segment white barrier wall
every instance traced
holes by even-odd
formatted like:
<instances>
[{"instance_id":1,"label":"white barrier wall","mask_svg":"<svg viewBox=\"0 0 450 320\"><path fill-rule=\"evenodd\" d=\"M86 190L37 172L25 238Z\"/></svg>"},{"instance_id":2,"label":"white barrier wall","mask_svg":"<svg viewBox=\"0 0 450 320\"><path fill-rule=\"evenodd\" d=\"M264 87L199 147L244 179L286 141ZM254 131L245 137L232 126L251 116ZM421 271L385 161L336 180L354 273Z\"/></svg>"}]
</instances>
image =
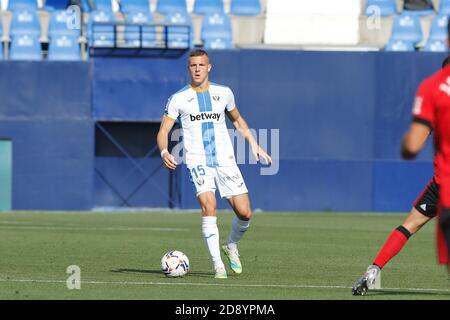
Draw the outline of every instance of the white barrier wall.
<instances>
[{"instance_id":1,"label":"white barrier wall","mask_svg":"<svg viewBox=\"0 0 450 320\"><path fill-rule=\"evenodd\" d=\"M268 0L267 7L265 35L265 44L290 45L316 44L333 45L354 45L359 43L359 19L362 9L361 0Z\"/></svg>"}]
</instances>

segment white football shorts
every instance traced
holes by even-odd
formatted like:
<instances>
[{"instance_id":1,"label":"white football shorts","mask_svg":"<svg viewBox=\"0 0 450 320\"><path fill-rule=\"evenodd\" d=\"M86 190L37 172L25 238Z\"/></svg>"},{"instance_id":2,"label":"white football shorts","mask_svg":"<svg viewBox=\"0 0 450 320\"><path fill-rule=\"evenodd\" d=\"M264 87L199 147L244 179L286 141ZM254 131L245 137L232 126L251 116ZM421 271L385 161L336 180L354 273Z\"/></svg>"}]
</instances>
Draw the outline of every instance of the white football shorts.
<instances>
[{"instance_id":1,"label":"white football shorts","mask_svg":"<svg viewBox=\"0 0 450 320\"><path fill-rule=\"evenodd\" d=\"M221 198L230 198L242 194L248 193L243 177L237 165L222 167L219 166L215 167L209 167L205 165L199 165L195 167L188 167L189 174L191 183L192 183L196 196L205 192L215 192L218 188Z\"/></svg>"}]
</instances>

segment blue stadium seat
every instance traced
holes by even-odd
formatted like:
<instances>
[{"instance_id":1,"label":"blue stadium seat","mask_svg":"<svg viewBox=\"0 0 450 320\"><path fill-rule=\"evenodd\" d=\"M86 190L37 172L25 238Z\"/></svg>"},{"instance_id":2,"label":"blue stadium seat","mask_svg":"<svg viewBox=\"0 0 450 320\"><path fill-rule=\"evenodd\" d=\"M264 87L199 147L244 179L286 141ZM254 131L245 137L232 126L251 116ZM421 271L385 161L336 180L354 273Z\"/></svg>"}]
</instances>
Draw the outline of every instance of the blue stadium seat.
<instances>
[{"instance_id":1,"label":"blue stadium seat","mask_svg":"<svg viewBox=\"0 0 450 320\"><path fill-rule=\"evenodd\" d=\"M195 0L194 4L193 13L199 15L203 15L215 13L224 13L224 7L223 0Z\"/></svg>"},{"instance_id":2,"label":"blue stadium seat","mask_svg":"<svg viewBox=\"0 0 450 320\"><path fill-rule=\"evenodd\" d=\"M217 38L215 39L206 39L204 43L204 48L208 50L223 49L232 49L233 47L232 41L228 39L225 39Z\"/></svg>"},{"instance_id":3,"label":"blue stadium seat","mask_svg":"<svg viewBox=\"0 0 450 320\"><path fill-rule=\"evenodd\" d=\"M95 10L92 11L101 11L112 12L112 5L111 0L95 0Z\"/></svg>"},{"instance_id":4,"label":"blue stadium seat","mask_svg":"<svg viewBox=\"0 0 450 320\"><path fill-rule=\"evenodd\" d=\"M81 60L81 56L80 47L78 41L78 36L73 36L61 34L62 35L54 35L51 39L49 45L48 56L48 60L52 60L77 61Z\"/></svg>"},{"instance_id":5,"label":"blue stadium seat","mask_svg":"<svg viewBox=\"0 0 450 320\"><path fill-rule=\"evenodd\" d=\"M25 34L16 34L12 39L10 50L10 54L9 59L12 60L42 60L41 50L41 46L39 42L39 38L37 35Z\"/></svg>"},{"instance_id":6,"label":"blue stadium seat","mask_svg":"<svg viewBox=\"0 0 450 320\"><path fill-rule=\"evenodd\" d=\"M126 16L125 22L127 23L124 33L125 39L125 46L130 47L141 47L141 32L142 34L142 47L157 47L158 45L156 27L147 25L153 23L153 18L147 9L147 12L143 12L139 11L129 12Z\"/></svg>"},{"instance_id":7,"label":"blue stadium seat","mask_svg":"<svg viewBox=\"0 0 450 320\"><path fill-rule=\"evenodd\" d=\"M51 15L49 25L48 33L51 38L54 34L55 35L80 36L80 29L76 28L80 26L72 25L73 21L73 17L65 10L56 10L51 12Z\"/></svg>"},{"instance_id":8,"label":"blue stadium seat","mask_svg":"<svg viewBox=\"0 0 450 320\"><path fill-rule=\"evenodd\" d=\"M408 52L415 51L415 47L413 43L408 41L399 40L391 39L388 43L385 48L385 51L391 51Z\"/></svg>"},{"instance_id":9,"label":"blue stadium seat","mask_svg":"<svg viewBox=\"0 0 450 320\"><path fill-rule=\"evenodd\" d=\"M201 34L201 38L204 44L208 45L211 43L219 43L228 45L232 44L232 31L230 19L227 15L219 13L215 13L211 14L207 14L204 18L202 23Z\"/></svg>"},{"instance_id":10,"label":"blue stadium seat","mask_svg":"<svg viewBox=\"0 0 450 320\"><path fill-rule=\"evenodd\" d=\"M90 0L82 0L69 2L69 0L45 0L45 2L44 9L49 12L51 12L55 10L63 10L67 8L69 3L74 4L79 3L77 4L81 7L82 11L87 12L91 11Z\"/></svg>"},{"instance_id":11,"label":"blue stadium seat","mask_svg":"<svg viewBox=\"0 0 450 320\"><path fill-rule=\"evenodd\" d=\"M156 11L160 14L164 15L175 12L187 13L186 0L158 0L157 3L156 7Z\"/></svg>"},{"instance_id":12,"label":"blue stadium seat","mask_svg":"<svg viewBox=\"0 0 450 320\"><path fill-rule=\"evenodd\" d=\"M164 23L168 25L167 34L167 44L169 48L184 48L186 49L194 47L194 36L192 20L189 14L185 13L177 12L166 15ZM184 26L178 26L182 24Z\"/></svg>"},{"instance_id":13,"label":"blue stadium seat","mask_svg":"<svg viewBox=\"0 0 450 320\"><path fill-rule=\"evenodd\" d=\"M114 24L116 20L114 14L110 11L95 10L90 13L88 24L88 41L90 46L99 47L113 47L115 44L115 32L113 22ZM101 23L109 23L106 25L101 25Z\"/></svg>"},{"instance_id":14,"label":"blue stadium seat","mask_svg":"<svg viewBox=\"0 0 450 320\"><path fill-rule=\"evenodd\" d=\"M423 37L422 29L418 15L410 15L403 13L400 15L395 17L393 26L392 31L391 39L396 40L402 40L407 42L411 42L415 44L421 41Z\"/></svg>"},{"instance_id":15,"label":"blue stadium seat","mask_svg":"<svg viewBox=\"0 0 450 320\"><path fill-rule=\"evenodd\" d=\"M17 34L23 34L40 35L40 29L41 31L39 19L36 10L23 7L19 8L19 7L13 12L12 19L10 29L10 35L13 36Z\"/></svg>"},{"instance_id":16,"label":"blue stadium seat","mask_svg":"<svg viewBox=\"0 0 450 320\"><path fill-rule=\"evenodd\" d=\"M366 16L370 16L378 14L381 16L391 16L397 14L397 7L396 0L367 0L366 3L365 14Z\"/></svg>"},{"instance_id":17,"label":"blue stadium seat","mask_svg":"<svg viewBox=\"0 0 450 320\"><path fill-rule=\"evenodd\" d=\"M447 37L447 32L448 16L446 15L440 15L434 17L431 25L429 37L429 40L445 40Z\"/></svg>"},{"instance_id":18,"label":"blue stadium seat","mask_svg":"<svg viewBox=\"0 0 450 320\"><path fill-rule=\"evenodd\" d=\"M435 40L429 39L431 40L428 40L424 48L423 47L423 51L430 52L446 52L448 51L448 47L446 41L437 39Z\"/></svg>"},{"instance_id":19,"label":"blue stadium seat","mask_svg":"<svg viewBox=\"0 0 450 320\"><path fill-rule=\"evenodd\" d=\"M35 0L9 0L8 6L8 10L11 11L16 11L17 9L21 9L26 8L30 10L37 10L38 8L37 1Z\"/></svg>"},{"instance_id":20,"label":"blue stadium seat","mask_svg":"<svg viewBox=\"0 0 450 320\"><path fill-rule=\"evenodd\" d=\"M142 12L149 13L149 1L147 0L123 0L121 1L120 2L120 6L121 12L125 13L125 14L129 12Z\"/></svg>"},{"instance_id":21,"label":"blue stadium seat","mask_svg":"<svg viewBox=\"0 0 450 320\"><path fill-rule=\"evenodd\" d=\"M439 8L438 13L440 15L450 15L450 0L440 0L439 4Z\"/></svg>"},{"instance_id":22,"label":"blue stadium seat","mask_svg":"<svg viewBox=\"0 0 450 320\"><path fill-rule=\"evenodd\" d=\"M262 9L260 0L232 0L231 3L230 10L230 14L240 16L256 16L260 14Z\"/></svg>"}]
</instances>

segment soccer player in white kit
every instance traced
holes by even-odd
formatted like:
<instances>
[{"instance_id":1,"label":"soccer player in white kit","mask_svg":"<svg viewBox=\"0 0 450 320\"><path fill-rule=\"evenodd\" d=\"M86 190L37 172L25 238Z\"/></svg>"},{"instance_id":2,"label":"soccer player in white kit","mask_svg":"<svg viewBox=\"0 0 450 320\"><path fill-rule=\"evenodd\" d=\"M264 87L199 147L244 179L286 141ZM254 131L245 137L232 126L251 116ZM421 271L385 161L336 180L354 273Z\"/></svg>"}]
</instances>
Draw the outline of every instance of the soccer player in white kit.
<instances>
[{"instance_id":1,"label":"soccer player in white kit","mask_svg":"<svg viewBox=\"0 0 450 320\"><path fill-rule=\"evenodd\" d=\"M236 273L241 273L242 269L237 244L249 227L252 213L247 189L241 173L236 163L234 152L225 122L225 113L229 118L235 127L250 144L252 152L256 159L263 158L267 164L272 162L271 158L257 143L252 135L246 122L235 105L234 96L230 88L209 82L208 75L211 69L207 52L203 50L196 50L189 53L188 68L192 82L169 98L157 137L157 142L164 165L171 170L175 170L177 163L168 150L168 135L178 117L182 126L186 164L202 211L202 233L213 263L215 278L227 278L227 272L221 258L219 236L216 214L216 201L215 192L218 188L221 197L226 198L236 215L233 219L231 229L227 240L222 249L228 259L230 268Z\"/></svg>"}]
</instances>

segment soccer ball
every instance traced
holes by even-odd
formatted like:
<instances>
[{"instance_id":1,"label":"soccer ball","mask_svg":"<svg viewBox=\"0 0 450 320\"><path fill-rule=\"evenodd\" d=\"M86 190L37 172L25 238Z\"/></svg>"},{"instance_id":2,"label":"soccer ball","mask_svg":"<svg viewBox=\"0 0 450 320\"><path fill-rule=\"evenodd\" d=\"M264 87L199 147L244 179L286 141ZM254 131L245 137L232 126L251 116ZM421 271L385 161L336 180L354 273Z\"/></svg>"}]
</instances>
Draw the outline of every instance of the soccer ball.
<instances>
[{"instance_id":1,"label":"soccer ball","mask_svg":"<svg viewBox=\"0 0 450 320\"><path fill-rule=\"evenodd\" d=\"M183 252L175 250L171 250L164 255L161 260L161 269L164 274L168 277L180 277L184 276L188 273L190 265L189 264L189 260L187 256Z\"/></svg>"}]
</instances>

